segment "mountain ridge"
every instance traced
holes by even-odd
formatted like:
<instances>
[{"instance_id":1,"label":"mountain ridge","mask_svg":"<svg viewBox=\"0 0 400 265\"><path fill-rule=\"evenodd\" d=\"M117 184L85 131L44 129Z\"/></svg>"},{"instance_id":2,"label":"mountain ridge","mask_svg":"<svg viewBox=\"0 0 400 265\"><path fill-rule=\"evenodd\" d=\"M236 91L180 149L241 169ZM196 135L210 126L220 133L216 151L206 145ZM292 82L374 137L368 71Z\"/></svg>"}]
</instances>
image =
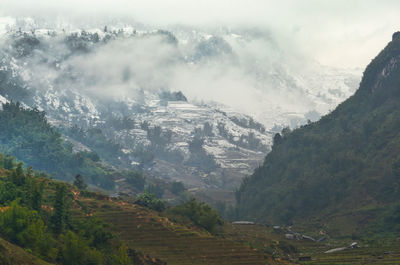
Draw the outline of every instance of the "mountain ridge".
<instances>
[{"instance_id":1,"label":"mountain ridge","mask_svg":"<svg viewBox=\"0 0 400 265\"><path fill-rule=\"evenodd\" d=\"M398 186L398 156L395 151L399 148L400 139L398 118L400 111L399 95L400 75L399 59L400 45L399 39L394 38L366 68L359 90L330 113L317 122L311 123L293 131L275 136L272 151L266 157L262 166L257 169L251 177L245 180L237 193L239 215L243 218L252 218L269 222L296 223L313 220L322 228L340 233L361 233L367 229L374 229L393 232L397 229L393 220L397 220ZM350 218L353 212L353 219L349 224L351 232L335 222L341 215Z\"/></svg>"}]
</instances>

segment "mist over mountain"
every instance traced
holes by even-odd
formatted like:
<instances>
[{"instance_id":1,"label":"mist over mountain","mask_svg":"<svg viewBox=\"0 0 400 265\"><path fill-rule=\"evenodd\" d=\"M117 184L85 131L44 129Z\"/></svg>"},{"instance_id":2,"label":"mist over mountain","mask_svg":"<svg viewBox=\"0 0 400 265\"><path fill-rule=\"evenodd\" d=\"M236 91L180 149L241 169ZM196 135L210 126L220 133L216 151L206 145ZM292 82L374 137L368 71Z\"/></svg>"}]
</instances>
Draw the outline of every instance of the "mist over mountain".
<instances>
[{"instance_id":1,"label":"mist over mountain","mask_svg":"<svg viewBox=\"0 0 400 265\"><path fill-rule=\"evenodd\" d=\"M332 1L310 0L146 0L34 0L0 0L0 264L128 264L156 265L219 264L398 264L400 259L400 100L400 32L396 32L400 15L400 2L396 0L338 0ZM370 61L392 37L392 39L374 59Z\"/></svg>"},{"instance_id":2,"label":"mist over mountain","mask_svg":"<svg viewBox=\"0 0 400 265\"><path fill-rule=\"evenodd\" d=\"M4 22L1 38L1 85L0 90L3 102L20 100L25 106L45 111L50 122L62 130L67 140L73 142L76 150L90 150L97 152L103 159L117 167L141 169L168 181L182 181L190 188L212 187L231 191L238 186L243 176L249 175L270 149L273 133L287 126L294 128L310 120L314 121L352 94L358 82L358 71L325 67L303 56L284 49L270 31L253 28L230 29L226 28L213 29L177 26L166 29L153 29L139 24L127 25L110 24L87 28L73 29L71 25L59 25L32 19L17 19L7 18Z\"/></svg>"},{"instance_id":3,"label":"mist over mountain","mask_svg":"<svg viewBox=\"0 0 400 265\"><path fill-rule=\"evenodd\" d=\"M303 118L307 112L314 111L325 114L353 93L358 83L359 70L337 69L323 66L305 56L286 48L281 44L282 40L278 38L269 30L253 28L238 28L237 30L225 28L213 29L175 26L166 30L152 29L139 25L121 27L108 25L109 34L104 34L103 24L97 28L71 29L71 25L49 27L49 23L40 22L30 19L11 20L5 27L10 32L17 32L20 28L24 33L33 34L41 43L39 48L27 58L19 60L25 64L23 68L25 81L33 87L47 89L48 85L36 82L50 83L56 89L53 83L57 79L58 90L73 87L94 97L119 99L128 97L137 98L141 90L156 94L164 90L181 91L192 100L221 103L237 110L253 116L270 128L275 123L289 124L292 116ZM58 78L60 74L65 75L68 70L70 74L79 73L79 79L74 81ZM96 40L85 40L85 36L80 38L82 31L91 35L97 33ZM113 31L119 35L105 43L103 37L109 38ZM76 34L67 42L63 42L70 34ZM42 75L41 81L35 80L32 76ZM3 41L11 34L3 33ZM48 36L48 31L52 32L52 37Z\"/></svg>"}]
</instances>

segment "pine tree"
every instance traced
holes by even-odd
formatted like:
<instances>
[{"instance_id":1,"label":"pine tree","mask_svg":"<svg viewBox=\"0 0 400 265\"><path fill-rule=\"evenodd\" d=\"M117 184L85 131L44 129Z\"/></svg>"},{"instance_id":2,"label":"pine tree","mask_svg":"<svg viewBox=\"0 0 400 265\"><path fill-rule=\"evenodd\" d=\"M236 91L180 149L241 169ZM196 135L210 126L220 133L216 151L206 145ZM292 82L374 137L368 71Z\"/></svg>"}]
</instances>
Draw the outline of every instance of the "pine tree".
<instances>
[{"instance_id":1,"label":"pine tree","mask_svg":"<svg viewBox=\"0 0 400 265\"><path fill-rule=\"evenodd\" d=\"M83 178L80 174L79 174L75 176L75 181L74 179L73 185L77 187L77 188L81 190L85 190L87 188L87 184L85 182Z\"/></svg>"},{"instance_id":2,"label":"pine tree","mask_svg":"<svg viewBox=\"0 0 400 265\"><path fill-rule=\"evenodd\" d=\"M54 212L52 217L51 218L51 222L53 226L54 231L56 234L60 234L63 232L67 218L68 218L67 211L66 201L67 195L67 190L66 186L62 184L58 184L56 188L56 191L54 205Z\"/></svg>"}]
</instances>

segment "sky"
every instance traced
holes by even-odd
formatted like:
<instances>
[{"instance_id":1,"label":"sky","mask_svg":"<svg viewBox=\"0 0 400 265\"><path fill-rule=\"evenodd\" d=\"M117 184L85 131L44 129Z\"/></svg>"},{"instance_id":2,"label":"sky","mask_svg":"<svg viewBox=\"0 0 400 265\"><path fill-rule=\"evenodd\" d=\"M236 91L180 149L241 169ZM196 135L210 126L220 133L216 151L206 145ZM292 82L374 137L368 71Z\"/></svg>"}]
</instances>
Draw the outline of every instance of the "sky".
<instances>
[{"instance_id":1,"label":"sky","mask_svg":"<svg viewBox=\"0 0 400 265\"><path fill-rule=\"evenodd\" d=\"M285 0L281 1L269 0L128 0L57 0L0 0L0 16L30 16L41 19L73 22L110 20L121 21L134 21L157 27L169 27L173 25L180 25L202 27L253 27L264 28L272 31L301 52L310 56L322 64L337 67L364 68L368 63L385 45L390 40L392 33L399 29L400 1L394 0Z\"/></svg>"}]
</instances>

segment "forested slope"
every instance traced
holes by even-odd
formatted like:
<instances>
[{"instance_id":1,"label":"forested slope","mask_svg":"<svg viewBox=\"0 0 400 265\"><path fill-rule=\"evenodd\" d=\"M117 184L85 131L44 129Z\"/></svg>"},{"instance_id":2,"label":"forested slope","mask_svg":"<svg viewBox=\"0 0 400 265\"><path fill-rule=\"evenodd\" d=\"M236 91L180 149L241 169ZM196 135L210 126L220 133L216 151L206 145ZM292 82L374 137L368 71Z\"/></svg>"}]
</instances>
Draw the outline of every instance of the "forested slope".
<instances>
[{"instance_id":1,"label":"forested slope","mask_svg":"<svg viewBox=\"0 0 400 265\"><path fill-rule=\"evenodd\" d=\"M72 144L63 140L60 132L49 124L44 113L36 109L26 109L22 107L20 103L11 103L3 104L0 114L0 150L4 153L14 156L28 165L34 167L38 170L43 170L50 173L54 173L57 178L70 181L75 175L80 174L84 175L88 181L99 186L109 189L114 186L114 178L113 171L101 164L99 157L96 153L87 151L75 152L73 150Z\"/></svg>"},{"instance_id":2,"label":"forested slope","mask_svg":"<svg viewBox=\"0 0 400 265\"><path fill-rule=\"evenodd\" d=\"M400 219L400 153L400 41L399 34L395 33L392 40L366 68L358 92L340 105L331 113L323 117L320 121L306 125L291 132L286 131L275 136L272 150L266 157L263 165L258 168L251 177L245 179L237 193L238 213L240 217L271 223L290 223L312 219L319 220L322 226L328 227L341 215L351 216L352 222L348 226L361 231L369 225L380 223L374 229L389 231L394 231L399 228L397 224Z\"/></svg>"}]
</instances>

